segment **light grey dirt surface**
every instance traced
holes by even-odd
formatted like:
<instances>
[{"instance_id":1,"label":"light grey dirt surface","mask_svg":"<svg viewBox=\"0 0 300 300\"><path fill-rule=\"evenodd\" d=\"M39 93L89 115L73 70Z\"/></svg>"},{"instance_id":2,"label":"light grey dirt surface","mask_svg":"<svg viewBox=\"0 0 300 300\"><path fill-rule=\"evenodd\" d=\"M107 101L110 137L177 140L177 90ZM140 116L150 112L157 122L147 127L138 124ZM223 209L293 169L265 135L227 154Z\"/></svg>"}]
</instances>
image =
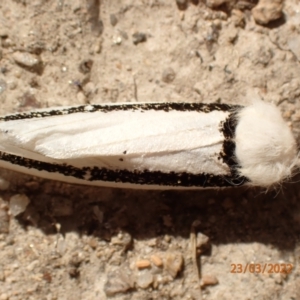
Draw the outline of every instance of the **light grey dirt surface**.
<instances>
[{"instance_id":1,"label":"light grey dirt surface","mask_svg":"<svg viewBox=\"0 0 300 300\"><path fill-rule=\"evenodd\" d=\"M0 169L0 300L65 300L82 299L151 300L187 299L294 300L300 299L300 190L297 176L277 188L267 191L255 188L241 188L185 192L181 191L144 191L86 187L44 180ZM209 0L205 1L163 0L9 0L0 2L0 114L46 107L111 102L212 102L248 104L256 97L277 104L299 142L300 134L300 4L297 0L275 1L255 1ZM190 237L194 233L198 242L201 279L197 277ZM266 269L252 272L251 263ZM283 268L290 268L291 272L279 273Z\"/></svg>"}]
</instances>

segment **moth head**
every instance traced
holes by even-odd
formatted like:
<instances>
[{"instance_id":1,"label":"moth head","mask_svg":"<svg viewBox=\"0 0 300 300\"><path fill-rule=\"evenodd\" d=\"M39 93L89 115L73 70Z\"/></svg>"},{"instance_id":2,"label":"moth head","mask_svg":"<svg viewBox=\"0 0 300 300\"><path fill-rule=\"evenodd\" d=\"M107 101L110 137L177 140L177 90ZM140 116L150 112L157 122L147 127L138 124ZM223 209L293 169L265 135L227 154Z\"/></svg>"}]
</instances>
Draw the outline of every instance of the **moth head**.
<instances>
[{"instance_id":1,"label":"moth head","mask_svg":"<svg viewBox=\"0 0 300 300\"><path fill-rule=\"evenodd\" d=\"M287 178L291 177L293 169L297 161L297 149L296 142L288 125L283 119L279 110L275 105L260 101L240 110L237 115L238 121L235 134L236 150L235 154L238 162L241 167L239 171L240 175L247 177L252 185L267 187L280 182Z\"/></svg>"}]
</instances>

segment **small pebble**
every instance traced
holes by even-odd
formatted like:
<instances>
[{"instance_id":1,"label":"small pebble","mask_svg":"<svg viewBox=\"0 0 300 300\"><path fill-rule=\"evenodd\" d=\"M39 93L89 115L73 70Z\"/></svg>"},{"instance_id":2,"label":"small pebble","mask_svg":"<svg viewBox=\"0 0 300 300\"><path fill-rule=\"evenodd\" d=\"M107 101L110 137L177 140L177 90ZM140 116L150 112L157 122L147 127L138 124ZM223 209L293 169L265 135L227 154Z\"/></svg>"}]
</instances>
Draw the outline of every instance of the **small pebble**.
<instances>
[{"instance_id":1,"label":"small pebble","mask_svg":"<svg viewBox=\"0 0 300 300\"><path fill-rule=\"evenodd\" d=\"M274 21L282 17L282 11L283 7L282 0L260 0L258 4L251 10L254 19L258 24L263 25L267 25L269 22Z\"/></svg>"},{"instance_id":2,"label":"small pebble","mask_svg":"<svg viewBox=\"0 0 300 300\"><path fill-rule=\"evenodd\" d=\"M209 237L204 234L203 235L200 231L197 235L197 248L201 250L202 249L206 248L209 244Z\"/></svg>"},{"instance_id":3,"label":"small pebble","mask_svg":"<svg viewBox=\"0 0 300 300\"><path fill-rule=\"evenodd\" d=\"M132 243L132 237L129 233L125 232L120 232L118 235L111 238L111 243L114 245L119 245L123 247L124 249L128 249Z\"/></svg>"},{"instance_id":4,"label":"small pebble","mask_svg":"<svg viewBox=\"0 0 300 300\"><path fill-rule=\"evenodd\" d=\"M168 243L172 242L171 241L171 239L170 235L165 235L164 237L164 241Z\"/></svg>"},{"instance_id":5,"label":"small pebble","mask_svg":"<svg viewBox=\"0 0 300 300\"><path fill-rule=\"evenodd\" d=\"M140 260L136 262L136 267L139 269L143 269L152 267L151 266L151 265L150 261L146 260Z\"/></svg>"},{"instance_id":6,"label":"small pebble","mask_svg":"<svg viewBox=\"0 0 300 300\"><path fill-rule=\"evenodd\" d=\"M161 258L160 257L156 255L152 255L151 258L151 260L155 266L160 267L164 266L163 265L163 262Z\"/></svg>"},{"instance_id":7,"label":"small pebble","mask_svg":"<svg viewBox=\"0 0 300 300\"><path fill-rule=\"evenodd\" d=\"M59 253L62 257L65 254L66 250L66 243L65 239L61 236L57 239L56 248L57 253Z\"/></svg>"},{"instance_id":8,"label":"small pebble","mask_svg":"<svg viewBox=\"0 0 300 300\"><path fill-rule=\"evenodd\" d=\"M95 53L99 53L97 54L101 53L102 49L102 45L103 41L101 38L98 40L97 39L93 48Z\"/></svg>"},{"instance_id":9,"label":"small pebble","mask_svg":"<svg viewBox=\"0 0 300 300\"><path fill-rule=\"evenodd\" d=\"M165 83L170 83L174 80L176 75L173 69L169 67L170 68L165 69L162 74L162 81L167 82Z\"/></svg>"},{"instance_id":10,"label":"small pebble","mask_svg":"<svg viewBox=\"0 0 300 300\"><path fill-rule=\"evenodd\" d=\"M166 269L173 278L175 278L182 269L183 265L183 259L182 254L178 253L167 253L165 261L165 267Z\"/></svg>"},{"instance_id":11,"label":"small pebble","mask_svg":"<svg viewBox=\"0 0 300 300\"><path fill-rule=\"evenodd\" d=\"M14 75L16 78L20 78L22 74L23 73L19 70L16 70L14 74Z\"/></svg>"},{"instance_id":12,"label":"small pebble","mask_svg":"<svg viewBox=\"0 0 300 300\"><path fill-rule=\"evenodd\" d=\"M117 45L121 45L122 41L122 37L118 35L119 36L113 36L113 44Z\"/></svg>"},{"instance_id":13,"label":"small pebble","mask_svg":"<svg viewBox=\"0 0 300 300\"><path fill-rule=\"evenodd\" d=\"M133 34L132 37L133 37L133 41L134 45L136 45L140 43L144 42L148 39L147 38L146 34L139 32L137 32Z\"/></svg>"},{"instance_id":14,"label":"small pebble","mask_svg":"<svg viewBox=\"0 0 300 300\"><path fill-rule=\"evenodd\" d=\"M123 293L127 292L130 288L132 288L133 283L131 283L131 277L129 273L122 269L119 269L108 273L107 278L107 280L104 286L104 291L106 295L110 297L115 295L119 293Z\"/></svg>"},{"instance_id":15,"label":"small pebble","mask_svg":"<svg viewBox=\"0 0 300 300\"><path fill-rule=\"evenodd\" d=\"M42 62L39 56L32 54L24 52L17 51L12 55L15 62L21 66L24 67L26 67L33 71L38 72L39 72L41 68Z\"/></svg>"},{"instance_id":16,"label":"small pebble","mask_svg":"<svg viewBox=\"0 0 300 300\"><path fill-rule=\"evenodd\" d=\"M118 22L118 20L115 14L110 14L110 22L112 26L115 26Z\"/></svg>"},{"instance_id":17,"label":"small pebble","mask_svg":"<svg viewBox=\"0 0 300 300\"><path fill-rule=\"evenodd\" d=\"M137 278L136 282L139 287L145 289L149 287L153 282L154 278L152 274L148 271L143 271L142 273L141 271Z\"/></svg>"},{"instance_id":18,"label":"small pebble","mask_svg":"<svg viewBox=\"0 0 300 300\"><path fill-rule=\"evenodd\" d=\"M11 215L16 216L22 213L26 210L26 208L30 202L29 198L24 194L16 194L10 198L9 206L9 210L11 214Z\"/></svg>"},{"instance_id":19,"label":"small pebble","mask_svg":"<svg viewBox=\"0 0 300 300\"><path fill-rule=\"evenodd\" d=\"M214 276L210 275L203 275L201 279L201 287L212 285L215 285L219 283L218 279Z\"/></svg>"},{"instance_id":20,"label":"small pebble","mask_svg":"<svg viewBox=\"0 0 300 300\"><path fill-rule=\"evenodd\" d=\"M81 91L79 91L76 96L77 100L78 103L81 104L86 104L86 98L85 94Z\"/></svg>"},{"instance_id":21,"label":"small pebble","mask_svg":"<svg viewBox=\"0 0 300 300\"><path fill-rule=\"evenodd\" d=\"M97 248L98 244L98 240L95 238L93 238L89 240L88 243L90 247L94 250Z\"/></svg>"}]
</instances>

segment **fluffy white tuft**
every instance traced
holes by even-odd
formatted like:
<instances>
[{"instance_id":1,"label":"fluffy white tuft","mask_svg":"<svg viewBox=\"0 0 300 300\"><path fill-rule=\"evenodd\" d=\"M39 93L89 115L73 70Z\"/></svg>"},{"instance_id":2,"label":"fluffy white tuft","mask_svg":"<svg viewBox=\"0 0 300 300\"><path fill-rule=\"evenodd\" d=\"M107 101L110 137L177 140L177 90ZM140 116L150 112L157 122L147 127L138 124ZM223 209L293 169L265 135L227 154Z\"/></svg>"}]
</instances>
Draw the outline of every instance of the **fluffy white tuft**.
<instances>
[{"instance_id":1,"label":"fluffy white tuft","mask_svg":"<svg viewBox=\"0 0 300 300\"><path fill-rule=\"evenodd\" d=\"M297 148L295 140L290 129L282 117L278 108L272 104L260 101L242 109L238 113L238 122L235 139L236 143L236 157L241 168L239 171L240 174L251 180L250 184L260 186L267 187L280 182L292 175L292 171L297 159Z\"/></svg>"}]
</instances>

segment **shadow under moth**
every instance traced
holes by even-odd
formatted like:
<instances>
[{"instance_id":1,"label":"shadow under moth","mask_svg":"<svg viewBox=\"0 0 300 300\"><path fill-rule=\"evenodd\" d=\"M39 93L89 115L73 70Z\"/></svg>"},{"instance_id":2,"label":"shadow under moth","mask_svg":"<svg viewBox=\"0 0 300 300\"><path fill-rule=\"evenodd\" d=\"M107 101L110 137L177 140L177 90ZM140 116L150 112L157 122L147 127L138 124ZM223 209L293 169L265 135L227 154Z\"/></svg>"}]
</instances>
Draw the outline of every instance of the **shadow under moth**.
<instances>
[{"instance_id":1,"label":"shadow under moth","mask_svg":"<svg viewBox=\"0 0 300 300\"><path fill-rule=\"evenodd\" d=\"M112 187L148 189L184 189L215 188L245 185L267 187L281 182L291 176L298 157L296 142L288 126L284 121L278 108L269 103L258 101L248 106L223 104L183 103L140 103L88 105L42 109L35 111L18 113L0 117L0 167L49 179L81 184Z\"/></svg>"}]
</instances>

